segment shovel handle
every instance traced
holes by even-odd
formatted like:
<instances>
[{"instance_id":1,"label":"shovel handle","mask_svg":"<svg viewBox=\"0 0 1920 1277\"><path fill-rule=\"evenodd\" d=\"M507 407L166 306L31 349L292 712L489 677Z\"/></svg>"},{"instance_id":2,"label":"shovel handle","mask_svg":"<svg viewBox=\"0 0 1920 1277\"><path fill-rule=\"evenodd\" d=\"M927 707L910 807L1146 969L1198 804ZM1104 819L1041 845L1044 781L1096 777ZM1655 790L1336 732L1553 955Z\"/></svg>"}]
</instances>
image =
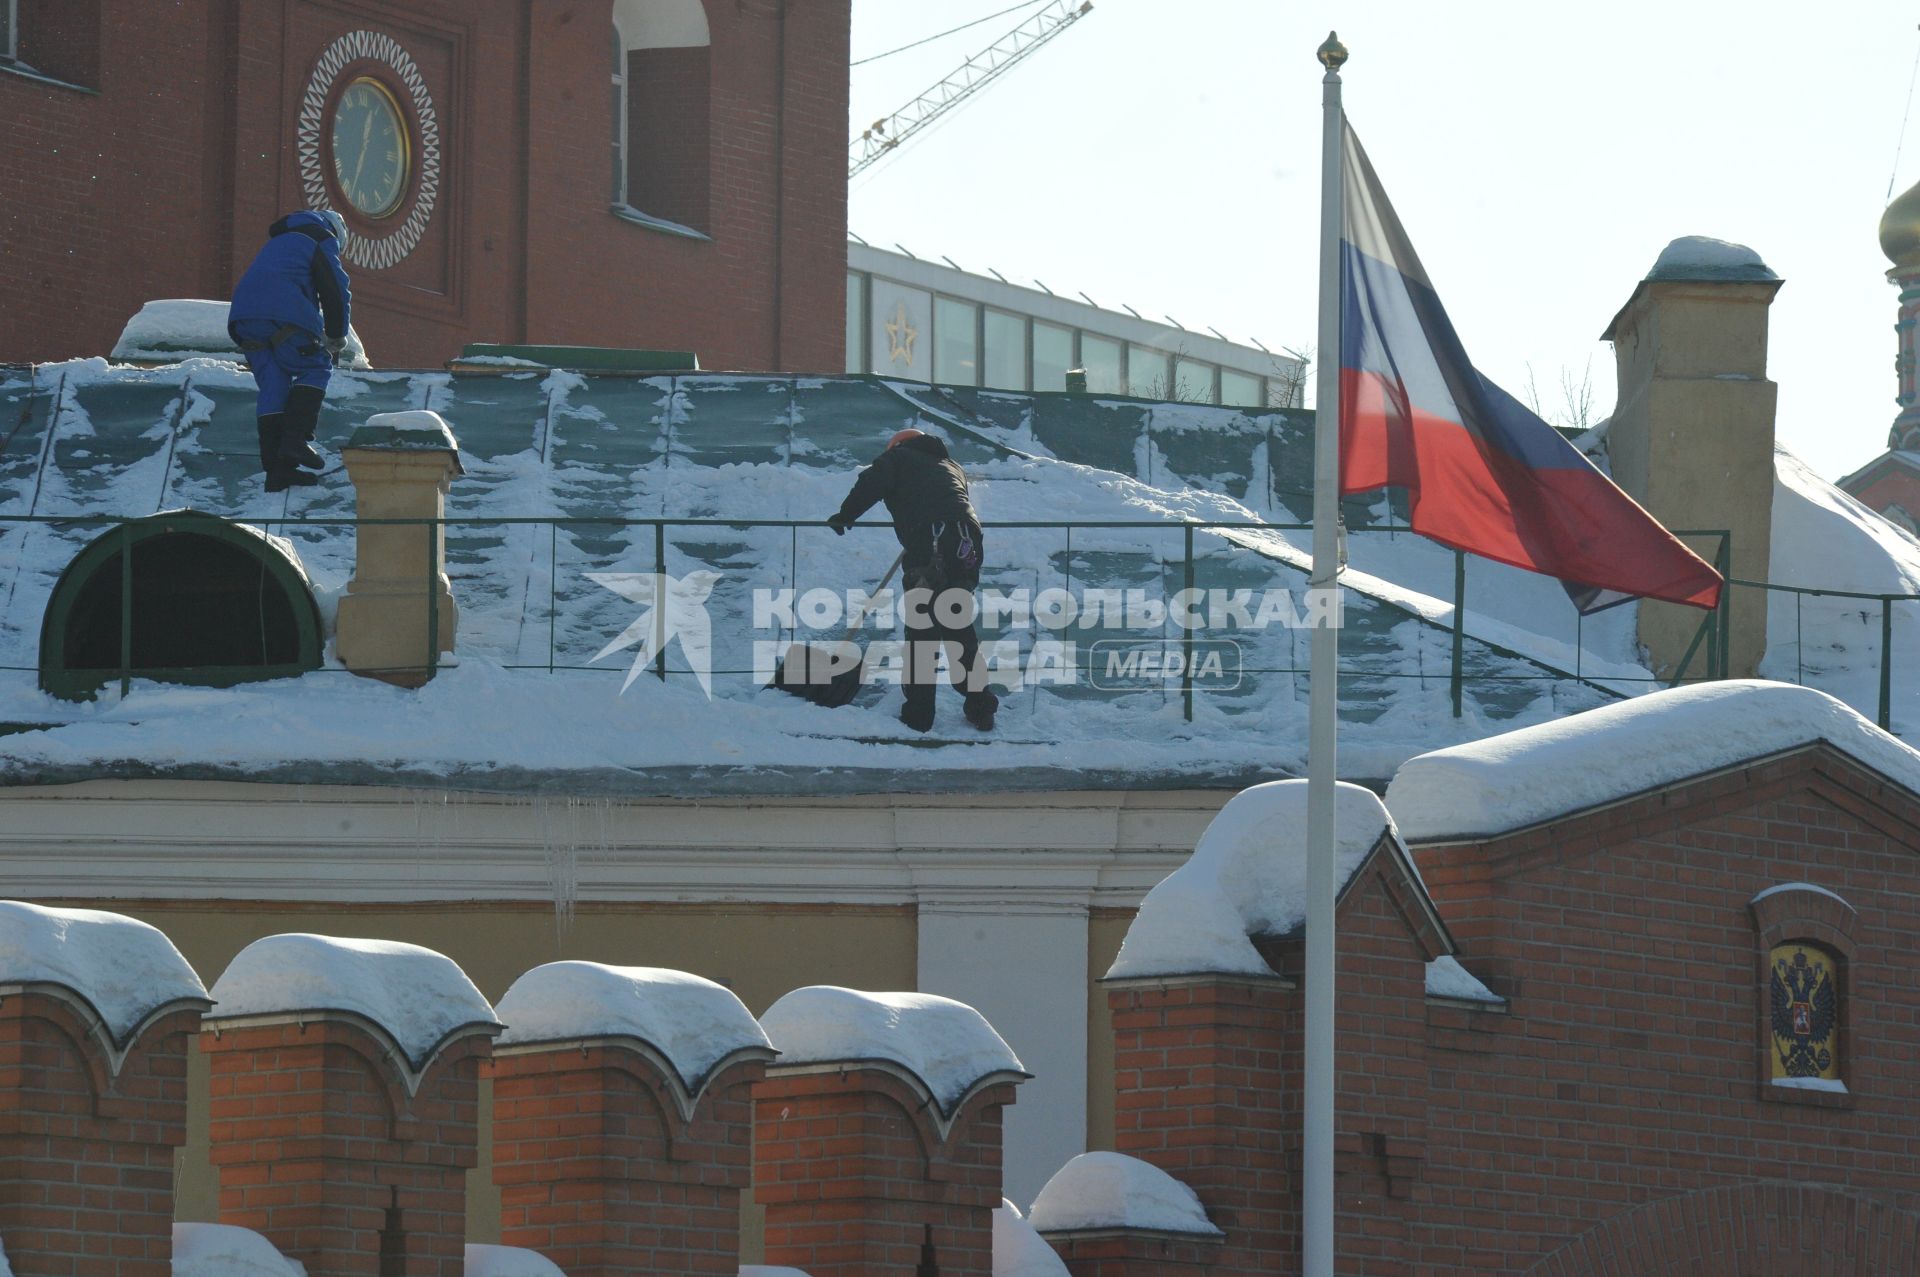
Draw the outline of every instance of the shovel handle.
<instances>
[{"instance_id":1,"label":"shovel handle","mask_svg":"<svg viewBox=\"0 0 1920 1277\"><path fill-rule=\"evenodd\" d=\"M904 554L904 547L895 558L873 593L877 595L885 590L902 565ZM871 602L870 597L854 614L842 642L851 641L863 622L868 610L867 604Z\"/></svg>"}]
</instances>

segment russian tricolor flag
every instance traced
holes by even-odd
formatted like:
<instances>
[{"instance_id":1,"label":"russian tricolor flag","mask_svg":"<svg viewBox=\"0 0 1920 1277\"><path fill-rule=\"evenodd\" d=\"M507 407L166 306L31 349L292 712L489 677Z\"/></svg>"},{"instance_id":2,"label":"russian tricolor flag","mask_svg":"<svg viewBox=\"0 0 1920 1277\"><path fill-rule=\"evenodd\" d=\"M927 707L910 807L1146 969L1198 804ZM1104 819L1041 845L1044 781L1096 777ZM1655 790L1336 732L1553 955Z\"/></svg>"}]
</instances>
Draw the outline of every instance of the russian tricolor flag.
<instances>
[{"instance_id":1,"label":"russian tricolor flag","mask_svg":"<svg viewBox=\"0 0 1920 1277\"><path fill-rule=\"evenodd\" d=\"M1638 595L1711 609L1719 601L1722 577L1614 484L1556 431L1473 368L1351 126L1344 129L1344 227L1340 256L1341 317L1339 411L1341 492L1346 495L1392 485L1407 491L1412 530L1447 545L1560 579L1582 613Z\"/></svg>"}]
</instances>

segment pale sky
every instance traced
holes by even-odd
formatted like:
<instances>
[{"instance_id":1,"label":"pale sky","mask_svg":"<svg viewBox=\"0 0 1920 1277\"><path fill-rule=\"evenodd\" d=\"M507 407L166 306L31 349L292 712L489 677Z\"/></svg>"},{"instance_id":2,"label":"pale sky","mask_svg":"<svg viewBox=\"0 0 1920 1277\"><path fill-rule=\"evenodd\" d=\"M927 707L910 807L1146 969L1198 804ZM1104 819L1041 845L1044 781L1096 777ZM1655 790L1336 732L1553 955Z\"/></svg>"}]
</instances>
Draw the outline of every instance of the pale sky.
<instances>
[{"instance_id":1,"label":"pale sky","mask_svg":"<svg viewBox=\"0 0 1920 1277\"><path fill-rule=\"evenodd\" d=\"M1334 26L1349 48L1344 103L1469 353L1482 371L1523 399L1529 364L1552 417L1562 370L1591 368L1599 415L1610 410L1616 389L1612 352L1597 337L1671 238L1698 233L1751 245L1786 282L1773 304L1768 373L1779 386L1778 437L1823 475L1835 479L1881 453L1894 412L1896 294L1876 239L1920 40L1920 5L1878 0L1829 4L1626 0L1612 5L1388 0L1096 0L1093 12L851 184L849 227L872 243L1030 282L1180 323L1277 348L1315 343L1321 41ZM896 110L1039 6L852 70L852 119L860 125ZM855 61L1004 8L1013 0L853 0ZM1905 137L1894 193L1920 180L1920 122Z\"/></svg>"}]
</instances>

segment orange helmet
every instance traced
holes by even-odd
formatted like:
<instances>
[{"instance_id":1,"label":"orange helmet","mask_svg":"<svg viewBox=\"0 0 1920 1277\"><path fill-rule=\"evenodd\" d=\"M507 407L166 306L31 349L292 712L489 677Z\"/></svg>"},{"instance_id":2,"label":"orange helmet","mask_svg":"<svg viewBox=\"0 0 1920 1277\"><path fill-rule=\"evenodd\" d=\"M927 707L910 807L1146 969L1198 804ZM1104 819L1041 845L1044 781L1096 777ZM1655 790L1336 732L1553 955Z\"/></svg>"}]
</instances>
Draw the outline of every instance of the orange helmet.
<instances>
[{"instance_id":1,"label":"orange helmet","mask_svg":"<svg viewBox=\"0 0 1920 1277\"><path fill-rule=\"evenodd\" d=\"M888 449L910 440L925 437L925 432L914 428L909 428L898 431L891 437L887 445Z\"/></svg>"}]
</instances>

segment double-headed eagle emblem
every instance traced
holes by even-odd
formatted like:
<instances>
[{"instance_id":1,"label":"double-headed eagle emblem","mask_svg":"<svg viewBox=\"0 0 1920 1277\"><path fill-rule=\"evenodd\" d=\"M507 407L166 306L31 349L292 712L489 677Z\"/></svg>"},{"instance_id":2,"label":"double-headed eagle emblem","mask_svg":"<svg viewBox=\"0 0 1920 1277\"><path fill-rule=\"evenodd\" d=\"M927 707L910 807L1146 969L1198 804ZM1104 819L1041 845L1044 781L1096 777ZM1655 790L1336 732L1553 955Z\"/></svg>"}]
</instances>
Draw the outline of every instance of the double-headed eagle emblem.
<instances>
[{"instance_id":1,"label":"double-headed eagle emblem","mask_svg":"<svg viewBox=\"0 0 1920 1277\"><path fill-rule=\"evenodd\" d=\"M1775 957L1770 978L1771 1023L1774 1048L1785 1077L1820 1077L1833 1067L1832 1041L1837 1027L1837 996L1830 964L1826 960L1810 961L1807 951L1796 947L1791 957Z\"/></svg>"}]
</instances>

